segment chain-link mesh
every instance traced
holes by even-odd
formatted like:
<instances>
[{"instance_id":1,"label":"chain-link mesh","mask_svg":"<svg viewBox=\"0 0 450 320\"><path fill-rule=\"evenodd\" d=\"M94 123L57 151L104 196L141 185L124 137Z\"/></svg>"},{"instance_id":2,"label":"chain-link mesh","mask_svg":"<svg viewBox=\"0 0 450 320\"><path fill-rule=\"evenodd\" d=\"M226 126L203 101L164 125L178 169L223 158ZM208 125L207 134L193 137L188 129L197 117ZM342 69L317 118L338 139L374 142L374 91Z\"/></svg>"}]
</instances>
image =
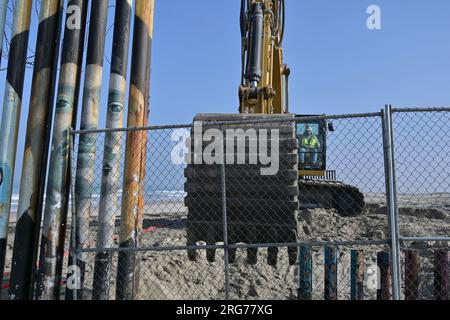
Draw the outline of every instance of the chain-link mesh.
<instances>
[{"instance_id":1,"label":"chain-link mesh","mask_svg":"<svg viewBox=\"0 0 450 320\"><path fill-rule=\"evenodd\" d=\"M300 180L300 186L305 185L300 191L301 208L311 203L313 207L325 208L328 210L318 209L301 210L300 221L304 222L301 231L302 237L308 239L331 241L336 240L369 240L384 239L388 237L384 166L382 130L380 117L358 117L356 118L342 118L326 121L334 126L334 132L328 131L326 143L326 169L333 172L334 179L319 180L319 177L307 177ZM301 138L304 123L309 126L309 122L300 122L298 126L298 133Z\"/></svg>"},{"instance_id":2,"label":"chain-link mesh","mask_svg":"<svg viewBox=\"0 0 450 320\"><path fill-rule=\"evenodd\" d=\"M398 112L393 114L396 155L396 163L399 213L400 219L400 233L406 237L443 236L450 237L450 214L449 210L450 198L450 133L448 124L450 120L450 112Z\"/></svg>"},{"instance_id":3,"label":"chain-link mesh","mask_svg":"<svg viewBox=\"0 0 450 320\"><path fill-rule=\"evenodd\" d=\"M448 267L449 257L449 245L445 242L413 242L404 245L402 249L402 264L403 268L402 281L402 288L405 300L448 300L449 280L450 280Z\"/></svg>"},{"instance_id":4,"label":"chain-link mesh","mask_svg":"<svg viewBox=\"0 0 450 320\"><path fill-rule=\"evenodd\" d=\"M169 127L116 131L77 132L74 136L74 165L80 148L80 136L87 135L96 149L96 156L92 158L92 168L83 171L85 184L78 184L74 191L74 209L77 250L72 250L72 259L80 266L84 299L386 299L392 298L392 266L386 186L386 133L383 134L382 113L359 116L291 118L252 118L199 116L193 126ZM398 206L402 223L405 210L417 210L417 219L408 221L410 230L418 230L423 233L402 233L407 236L448 236L448 199L445 188L448 178L443 177L441 182L415 183L408 179L412 173L431 176L408 165L423 156L420 148L404 149L411 143L406 133L413 129L397 124L400 115L394 115L398 190ZM401 253L402 297L410 299L414 293L422 299L436 298L434 280L441 276L441 294L447 290L448 260L441 273L429 271L434 260L428 257L440 251L439 261L444 262L442 245L438 250L419 239L416 243L407 242ZM411 292L415 269L409 272L418 249L421 262L419 293ZM438 218L419 214L428 204L442 215ZM434 168L440 168L447 158L442 156ZM79 173L73 165L74 182ZM441 203L433 202L438 191ZM80 215L84 208L88 208L86 215ZM447 172L443 166L440 177ZM68 285L72 276L68 271ZM408 154L416 154L413 160Z\"/></svg>"}]
</instances>

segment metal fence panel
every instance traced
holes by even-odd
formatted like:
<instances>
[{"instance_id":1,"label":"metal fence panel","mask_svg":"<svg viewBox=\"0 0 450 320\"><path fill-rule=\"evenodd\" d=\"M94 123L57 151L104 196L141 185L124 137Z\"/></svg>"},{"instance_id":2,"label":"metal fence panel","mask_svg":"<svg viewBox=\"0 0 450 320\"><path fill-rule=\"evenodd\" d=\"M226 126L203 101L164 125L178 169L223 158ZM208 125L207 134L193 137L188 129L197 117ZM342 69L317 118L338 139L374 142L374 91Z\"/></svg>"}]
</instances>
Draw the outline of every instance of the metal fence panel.
<instances>
[{"instance_id":1,"label":"metal fence panel","mask_svg":"<svg viewBox=\"0 0 450 320\"><path fill-rule=\"evenodd\" d=\"M450 237L450 214L449 210L450 200L450 132L449 128L450 110L445 111L426 111L394 112L393 116L394 126L395 146L396 150L395 154L396 160L400 234L404 237Z\"/></svg>"},{"instance_id":2,"label":"metal fence panel","mask_svg":"<svg viewBox=\"0 0 450 320\"><path fill-rule=\"evenodd\" d=\"M448 270L448 256L450 240L450 173L449 168L450 136L448 122L450 118L450 108L422 109L394 109L393 116L395 143L395 157L397 173L397 185L398 197L397 201L399 234L402 241L402 281L403 297L408 300L432 299L441 300L448 300L449 281Z\"/></svg>"},{"instance_id":3,"label":"metal fence panel","mask_svg":"<svg viewBox=\"0 0 450 320\"><path fill-rule=\"evenodd\" d=\"M169 126L138 129L85 131L74 133L74 156L80 147L78 141L80 135L89 134L96 144L98 152L90 184L82 187L89 189L90 216L85 218L76 217L76 227L89 234L88 241L78 242L74 253L86 263L83 298L121 299L119 286L131 291L131 298L138 299L307 299L379 299L392 297L392 263L401 270L401 297L433 298L437 289L443 297L447 286L443 251L448 243L439 243L435 259L439 263L430 274L431 252L436 248L424 240L402 242L401 265L391 258L391 235L398 236L396 216L389 217L389 201L398 209L402 236L448 236L448 200L445 137L446 112L393 113L394 147L397 199L393 198L386 183L386 130L382 113L370 114L255 121L203 123L200 136L195 136L195 126ZM330 170L325 177L307 176L299 178L297 167L308 156L314 163L314 153L299 146L296 140L318 121L324 121L329 129L326 140L327 156L322 159ZM282 153L276 174L265 176L260 174L263 167L268 168L274 163L252 163L252 155L258 156L264 151L267 159L271 159L272 151L263 148L276 140L279 144L277 151ZM102 155L107 135L115 135L115 143L106 162ZM427 125L434 131L416 133L414 123ZM335 257L325 255L325 247L338 247ZM241 146L237 137L228 137L227 132L236 134L240 129L244 135ZM311 260L311 273L302 259L309 251ZM126 149L128 139L135 139L135 149ZM421 250L419 271L414 250ZM436 276L444 279L429 289ZM432 145L432 137L441 141L441 145ZM268 129L253 134L251 128ZM74 190L75 204L81 190ZM318 203L308 203L315 199L323 206L316 209ZM337 281L337 288L325 285ZM423 159L429 159L429 168L424 165ZM205 151L209 152L211 159L204 158ZM256 152L252 148L252 142L256 142ZM336 263L326 267L330 259ZM233 156L234 164L227 163ZM418 142L421 133L425 138Z\"/></svg>"}]
</instances>

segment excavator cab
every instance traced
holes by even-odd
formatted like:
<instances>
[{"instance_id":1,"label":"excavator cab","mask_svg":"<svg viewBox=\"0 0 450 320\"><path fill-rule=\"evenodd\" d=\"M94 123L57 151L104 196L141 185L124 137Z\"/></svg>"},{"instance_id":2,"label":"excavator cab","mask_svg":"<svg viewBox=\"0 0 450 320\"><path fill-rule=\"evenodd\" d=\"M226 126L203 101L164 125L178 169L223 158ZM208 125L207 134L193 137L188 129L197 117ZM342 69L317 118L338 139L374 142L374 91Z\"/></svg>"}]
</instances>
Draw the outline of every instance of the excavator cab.
<instances>
[{"instance_id":1,"label":"excavator cab","mask_svg":"<svg viewBox=\"0 0 450 320\"><path fill-rule=\"evenodd\" d=\"M321 174L326 171L327 148L326 144L327 130L327 122L323 119L318 121L301 122L296 124L296 132L299 145L298 151L299 153L299 171L301 171L303 175L311 175L312 173ZM301 119L301 116L296 117Z\"/></svg>"},{"instance_id":2,"label":"excavator cab","mask_svg":"<svg viewBox=\"0 0 450 320\"><path fill-rule=\"evenodd\" d=\"M310 118L316 116L306 115L296 115L296 131L297 139L299 144L298 148L299 158L299 176L312 178L317 177L323 179L334 180L336 175L334 171L327 171L327 136L329 132L334 132L334 124L325 120L305 120L303 123L302 119Z\"/></svg>"},{"instance_id":3,"label":"excavator cab","mask_svg":"<svg viewBox=\"0 0 450 320\"><path fill-rule=\"evenodd\" d=\"M299 195L300 209L310 209L314 208L331 209L335 209L343 216L355 216L361 214L362 210L365 206L364 196L357 188L338 181L336 171L328 170L327 157L327 137L329 132L334 132L334 124L323 119L315 120L310 120L311 115L296 115L296 134L298 142L298 147Z\"/></svg>"}]
</instances>

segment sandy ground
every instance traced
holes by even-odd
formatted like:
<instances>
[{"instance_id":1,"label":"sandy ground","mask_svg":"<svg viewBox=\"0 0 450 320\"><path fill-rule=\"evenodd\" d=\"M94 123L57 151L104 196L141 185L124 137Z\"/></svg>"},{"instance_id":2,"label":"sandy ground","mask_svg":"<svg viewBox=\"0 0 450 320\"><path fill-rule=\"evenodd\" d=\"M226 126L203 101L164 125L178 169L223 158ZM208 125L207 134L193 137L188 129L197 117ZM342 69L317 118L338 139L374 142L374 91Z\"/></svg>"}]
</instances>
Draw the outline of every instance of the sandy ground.
<instances>
[{"instance_id":1,"label":"sandy ground","mask_svg":"<svg viewBox=\"0 0 450 320\"><path fill-rule=\"evenodd\" d=\"M197 262L188 261L186 251L149 251L140 255L140 299L223 299L225 295L225 265L222 251L217 250L216 263L207 263L204 251L199 251L199 258ZM299 235L302 240L332 241L337 240L382 240L388 238L388 224L386 204L383 195L369 194L366 197L368 204L362 216L343 218L332 210L306 210L299 213ZM245 251L238 250L237 262L229 266L229 277L230 299L296 299L298 284L298 266L289 267L287 252L284 248L280 250L278 266L274 268L266 264L267 251L263 249L258 252L258 265L252 266L247 264ZM450 194L434 194L432 195L403 195L399 196L400 210L400 228L403 236L450 236ZM161 203L147 206L142 243L144 247L184 246L186 242L186 212L182 203ZM343 247L339 248L338 287L339 299L350 299L350 249L361 249L365 250L366 270L366 299L376 299L376 253L387 248L380 246L366 246L364 247ZM433 275L432 262L432 249L438 246L445 246L449 244L423 243L410 243L407 248L418 250L421 256L421 298L426 299L432 298ZM313 299L323 299L324 277L324 265L323 248L313 248ZM94 254L89 254L86 278L86 298L89 299L92 289ZM115 254L110 297L114 298L117 253ZM6 270L10 270L13 228L12 227ZM87 246L95 246L95 223L92 223L91 234L92 242Z\"/></svg>"}]
</instances>

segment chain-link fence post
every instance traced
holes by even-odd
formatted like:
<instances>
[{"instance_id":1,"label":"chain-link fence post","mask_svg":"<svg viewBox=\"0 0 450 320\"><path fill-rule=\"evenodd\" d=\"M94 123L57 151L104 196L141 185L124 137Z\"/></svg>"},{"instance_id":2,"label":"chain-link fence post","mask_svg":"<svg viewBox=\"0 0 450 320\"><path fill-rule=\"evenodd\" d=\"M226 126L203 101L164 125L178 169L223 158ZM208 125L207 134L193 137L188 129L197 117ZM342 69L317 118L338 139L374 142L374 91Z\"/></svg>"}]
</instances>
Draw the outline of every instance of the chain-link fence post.
<instances>
[{"instance_id":1,"label":"chain-link fence post","mask_svg":"<svg viewBox=\"0 0 450 320\"><path fill-rule=\"evenodd\" d=\"M229 301L229 255L228 232L228 224L227 209L226 186L226 158L225 153L226 143L225 145L226 133L225 126L222 126L221 130L222 134L222 152L221 177L220 182L221 180L221 188L222 206L223 220L224 254L224 261L225 267L224 271L225 275L225 299Z\"/></svg>"},{"instance_id":2,"label":"chain-link fence post","mask_svg":"<svg viewBox=\"0 0 450 320\"><path fill-rule=\"evenodd\" d=\"M388 207L390 239L391 263L392 295L394 300L400 300L401 281L400 270L400 248L398 222L398 218L397 195L395 177L395 166L392 123L392 108L390 105L386 105L382 113L383 115L383 137L385 165L386 189L386 198Z\"/></svg>"},{"instance_id":3,"label":"chain-link fence post","mask_svg":"<svg viewBox=\"0 0 450 320\"><path fill-rule=\"evenodd\" d=\"M72 261L77 261L77 256L79 248L80 248L79 243L76 239L75 235L77 234L78 230L77 231L78 226L76 222L77 220L77 213L74 205L75 197L75 184L70 181L70 197L69 201L71 209L71 231L69 255L72 255ZM69 165L68 170L70 179L72 180L73 175L75 168L75 141L76 135L71 127L69 130L69 159L68 163ZM72 283L70 278L67 279L66 284L66 290L75 290L72 299L76 301L79 295L75 292L78 288L78 282L79 276L78 271L75 267L71 276L75 278L75 288L71 288ZM73 266L69 266L69 270L70 268ZM81 301L83 298L81 295ZM70 276L70 269L69 274Z\"/></svg>"},{"instance_id":4,"label":"chain-link fence post","mask_svg":"<svg viewBox=\"0 0 450 320\"><path fill-rule=\"evenodd\" d=\"M398 244L396 247L398 260L398 266L397 270L398 278L401 285L401 266L400 262L401 258L401 251L400 244L401 238L400 229L399 206L398 196L397 177L397 172L395 163L397 158L396 155L395 138L395 132L393 116L394 112L392 106L389 106L390 131L391 132L390 136L391 140L392 157L393 169L392 173L394 202L395 221L394 226L395 228L396 240Z\"/></svg>"}]
</instances>

